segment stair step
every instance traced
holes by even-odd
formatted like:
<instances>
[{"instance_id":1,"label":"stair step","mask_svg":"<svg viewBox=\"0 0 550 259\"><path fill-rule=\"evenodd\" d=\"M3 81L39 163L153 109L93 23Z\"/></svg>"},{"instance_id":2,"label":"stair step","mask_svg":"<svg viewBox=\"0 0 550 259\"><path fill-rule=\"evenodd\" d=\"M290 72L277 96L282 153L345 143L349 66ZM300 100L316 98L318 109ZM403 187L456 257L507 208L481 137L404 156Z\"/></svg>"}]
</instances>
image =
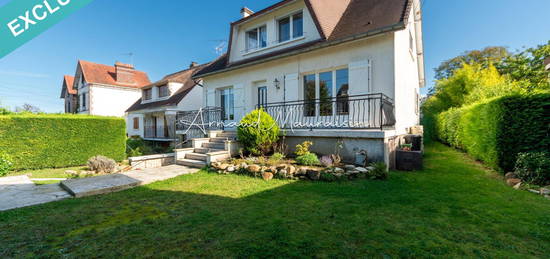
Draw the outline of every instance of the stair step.
<instances>
[{"instance_id":1,"label":"stair step","mask_svg":"<svg viewBox=\"0 0 550 259\"><path fill-rule=\"evenodd\" d=\"M207 143L203 143L202 146L204 148L209 148L220 149L225 150L225 144L223 143L219 143L205 142Z\"/></svg>"},{"instance_id":2,"label":"stair step","mask_svg":"<svg viewBox=\"0 0 550 259\"><path fill-rule=\"evenodd\" d=\"M237 133L235 132L224 132L216 134L216 137L226 137L235 138L237 137Z\"/></svg>"},{"instance_id":3,"label":"stair step","mask_svg":"<svg viewBox=\"0 0 550 259\"><path fill-rule=\"evenodd\" d=\"M179 165L183 165L191 167L200 168L206 166L206 162L204 161L189 159L180 159L175 162Z\"/></svg>"},{"instance_id":4,"label":"stair step","mask_svg":"<svg viewBox=\"0 0 550 259\"><path fill-rule=\"evenodd\" d=\"M203 154L214 152L225 151L222 149L218 149L206 148L202 147L200 148L196 148L194 149L194 153L198 153Z\"/></svg>"},{"instance_id":5,"label":"stair step","mask_svg":"<svg viewBox=\"0 0 550 259\"><path fill-rule=\"evenodd\" d=\"M225 143L226 140L234 140L234 138L228 137L216 137L214 138L210 138L210 142L217 143Z\"/></svg>"},{"instance_id":6,"label":"stair step","mask_svg":"<svg viewBox=\"0 0 550 259\"><path fill-rule=\"evenodd\" d=\"M190 159L195 160L205 161L207 160L207 156L206 154L196 153L187 153L185 156L186 159Z\"/></svg>"}]
</instances>

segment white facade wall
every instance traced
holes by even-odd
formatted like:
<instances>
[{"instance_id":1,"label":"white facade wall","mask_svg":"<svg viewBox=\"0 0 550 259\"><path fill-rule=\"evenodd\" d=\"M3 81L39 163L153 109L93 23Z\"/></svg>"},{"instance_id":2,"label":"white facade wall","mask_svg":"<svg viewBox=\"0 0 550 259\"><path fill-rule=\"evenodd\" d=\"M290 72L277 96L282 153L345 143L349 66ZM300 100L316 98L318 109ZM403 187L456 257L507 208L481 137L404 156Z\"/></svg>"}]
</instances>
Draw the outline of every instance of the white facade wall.
<instances>
[{"instance_id":1,"label":"white facade wall","mask_svg":"<svg viewBox=\"0 0 550 259\"><path fill-rule=\"evenodd\" d=\"M141 89L124 88L96 85L88 85L89 91L89 111L91 115L124 117L127 109L137 101L141 96Z\"/></svg>"},{"instance_id":2,"label":"white facade wall","mask_svg":"<svg viewBox=\"0 0 550 259\"><path fill-rule=\"evenodd\" d=\"M254 109L257 102L257 87L266 85L268 93L268 102L277 102L297 100L303 100L303 75L313 73L339 69L349 67L349 73L350 95L374 93L383 93L394 99L395 66L394 49L394 38L393 33L387 33L369 39L365 39L322 49L302 54L210 76L204 77L204 97L206 106L220 106L216 94L216 89L234 87L235 113L236 120L238 120L248 112ZM280 89L275 88L273 81L277 78L281 83Z\"/></svg>"},{"instance_id":3,"label":"white facade wall","mask_svg":"<svg viewBox=\"0 0 550 259\"><path fill-rule=\"evenodd\" d=\"M203 88L197 85L189 92L177 106L177 110L182 111L188 111L197 110L202 107L203 107Z\"/></svg>"},{"instance_id":4,"label":"white facade wall","mask_svg":"<svg viewBox=\"0 0 550 259\"><path fill-rule=\"evenodd\" d=\"M144 114L140 113L130 113L125 117L127 128L127 132L128 136L140 136L142 139L144 136ZM134 129L134 118L137 118L139 123L139 127L136 129Z\"/></svg>"},{"instance_id":5,"label":"white facade wall","mask_svg":"<svg viewBox=\"0 0 550 259\"><path fill-rule=\"evenodd\" d=\"M238 25L233 28L233 38L231 44L230 62L234 62L250 58L270 52L289 47L320 39L320 35L318 31L311 15L304 1L296 1L296 2L274 10L268 13L256 18ZM303 11L303 29L304 35L302 37L282 43L278 43L278 19L282 18L300 11ZM246 49L246 31L256 28L265 25L266 25L267 33L267 47L259 50L247 52Z\"/></svg>"},{"instance_id":6,"label":"white facade wall","mask_svg":"<svg viewBox=\"0 0 550 259\"><path fill-rule=\"evenodd\" d=\"M396 92L394 100L395 104L396 124L396 128L399 134L405 134L404 129L419 124L419 115L417 99L420 93L420 89L418 59L416 47L416 36L413 10L411 10L409 22L406 29L395 32L394 45L395 43L395 86Z\"/></svg>"}]
</instances>

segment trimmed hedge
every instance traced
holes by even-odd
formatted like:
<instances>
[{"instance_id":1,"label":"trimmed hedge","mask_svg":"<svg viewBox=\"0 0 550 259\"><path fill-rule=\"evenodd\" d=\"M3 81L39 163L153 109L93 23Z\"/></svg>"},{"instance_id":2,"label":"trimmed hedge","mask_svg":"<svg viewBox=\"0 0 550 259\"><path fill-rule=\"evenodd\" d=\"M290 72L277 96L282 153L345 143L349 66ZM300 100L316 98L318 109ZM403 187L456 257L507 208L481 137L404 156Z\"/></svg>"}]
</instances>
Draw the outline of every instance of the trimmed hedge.
<instances>
[{"instance_id":1,"label":"trimmed hedge","mask_svg":"<svg viewBox=\"0 0 550 259\"><path fill-rule=\"evenodd\" d=\"M515 95L501 97L456 109L452 109L437 115L436 131L439 139L448 144L464 150L476 158L483 161L495 169L506 172L513 171L518 152L537 152L550 150L550 94L542 94L523 96Z\"/></svg>"},{"instance_id":2,"label":"trimmed hedge","mask_svg":"<svg viewBox=\"0 0 550 259\"><path fill-rule=\"evenodd\" d=\"M82 165L92 156L101 155L120 161L125 159L125 144L126 136L124 119L111 117L101 117L81 115L9 115L0 117L0 150L10 155L14 163L13 170L49 168L55 168Z\"/></svg>"}]
</instances>

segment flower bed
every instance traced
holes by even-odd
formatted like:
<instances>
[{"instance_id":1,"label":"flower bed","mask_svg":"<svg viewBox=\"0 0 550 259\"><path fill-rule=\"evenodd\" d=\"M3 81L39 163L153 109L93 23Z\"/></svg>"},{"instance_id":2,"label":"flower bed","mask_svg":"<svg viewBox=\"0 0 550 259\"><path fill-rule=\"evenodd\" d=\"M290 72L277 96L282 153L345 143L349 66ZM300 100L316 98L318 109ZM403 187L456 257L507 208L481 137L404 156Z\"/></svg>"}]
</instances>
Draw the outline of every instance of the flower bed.
<instances>
[{"instance_id":1,"label":"flower bed","mask_svg":"<svg viewBox=\"0 0 550 259\"><path fill-rule=\"evenodd\" d=\"M287 159L278 161L274 161L261 157L250 157L245 159L231 159L224 161L211 163L210 171L222 174L237 174L248 175L254 177L260 177L266 180L270 180L274 178L281 179L299 180L326 181L350 180L361 179L387 179L387 172L384 164L374 164L368 167L357 167L354 165L345 165L328 167L320 166L304 166L296 164L295 160Z\"/></svg>"}]
</instances>

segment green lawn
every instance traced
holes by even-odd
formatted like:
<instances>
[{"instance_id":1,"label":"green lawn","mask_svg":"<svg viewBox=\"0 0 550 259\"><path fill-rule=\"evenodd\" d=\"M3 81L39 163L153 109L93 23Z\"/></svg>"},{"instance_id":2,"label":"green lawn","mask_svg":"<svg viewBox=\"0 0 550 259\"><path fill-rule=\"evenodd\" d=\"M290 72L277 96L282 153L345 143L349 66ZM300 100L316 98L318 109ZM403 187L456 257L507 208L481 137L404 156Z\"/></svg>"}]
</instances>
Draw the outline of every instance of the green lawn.
<instances>
[{"instance_id":1,"label":"green lawn","mask_svg":"<svg viewBox=\"0 0 550 259\"><path fill-rule=\"evenodd\" d=\"M546 257L550 256L550 201L536 195L507 187L497 174L487 171L464 155L440 144L428 145L425 158L426 170L412 173L392 172L388 181L361 181L337 183L305 182L274 180L269 182L244 176L210 174L202 172L117 193L80 199L73 199L0 213L0 257L150 257L417 257Z\"/></svg>"},{"instance_id":2,"label":"green lawn","mask_svg":"<svg viewBox=\"0 0 550 259\"><path fill-rule=\"evenodd\" d=\"M68 174L64 172L67 170L73 170L79 172L83 170L88 170L86 166L82 166L78 167L56 168L28 170L10 172L7 176L27 175L31 178L70 178L75 177Z\"/></svg>"}]
</instances>

